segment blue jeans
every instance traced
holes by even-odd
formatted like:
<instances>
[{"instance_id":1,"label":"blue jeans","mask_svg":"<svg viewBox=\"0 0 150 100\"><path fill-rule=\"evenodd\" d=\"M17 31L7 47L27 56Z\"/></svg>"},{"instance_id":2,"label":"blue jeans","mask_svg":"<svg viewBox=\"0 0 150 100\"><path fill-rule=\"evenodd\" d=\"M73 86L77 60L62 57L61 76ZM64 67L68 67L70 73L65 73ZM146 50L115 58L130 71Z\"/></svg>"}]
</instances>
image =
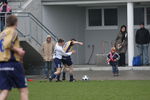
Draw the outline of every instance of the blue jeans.
<instances>
[{"instance_id":1,"label":"blue jeans","mask_svg":"<svg viewBox=\"0 0 150 100\"><path fill-rule=\"evenodd\" d=\"M43 75L47 77L48 78L51 73L52 75L52 61L45 61L44 64L45 64L42 70L43 70Z\"/></svg>"},{"instance_id":2,"label":"blue jeans","mask_svg":"<svg viewBox=\"0 0 150 100\"><path fill-rule=\"evenodd\" d=\"M143 66L144 65L148 65L149 63L149 57L148 50L149 44L142 44L144 45L137 44L138 52L139 56L141 56Z\"/></svg>"},{"instance_id":3,"label":"blue jeans","mask_svg":"<svg viewBox=\"0 0 150 100\"><path fill-rule=\"evenodd\" d=\"M118 62L110 62L111 67L112 65L112 70L113 74L118 74L119 72L118 66Z\"/></svg>"}]
</instances>

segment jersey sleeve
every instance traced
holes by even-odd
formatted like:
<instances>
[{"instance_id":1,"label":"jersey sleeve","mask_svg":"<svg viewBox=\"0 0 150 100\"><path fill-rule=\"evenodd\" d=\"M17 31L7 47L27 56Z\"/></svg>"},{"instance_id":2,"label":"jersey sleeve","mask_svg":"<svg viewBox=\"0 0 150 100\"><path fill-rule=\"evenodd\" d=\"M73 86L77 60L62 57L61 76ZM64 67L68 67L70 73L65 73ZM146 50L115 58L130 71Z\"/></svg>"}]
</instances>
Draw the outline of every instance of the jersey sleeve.
<instances>
[{"instance_id":1,"label":"jersey sleeve","mask_svg":"<svg viewBox=\"0 0 150 100\"><path fill-rule=\"evenodd\" d=\"M111 59L110 58L110 53L108 53L107 56L107 60Z\"/></svg>"},{"instance_id":2,"label":"jersey sleeve","mask_svg":"<svg viewBox=\"0 0 150 100\"><path fill-rule=\"evenodd\" d=\"M66 52L62 49L64 48L59 48L59 50L63 56L69 56L73 53L72 52L64 53Z\"/></svg>"},{"instance_id":3,"label":"jersey sleeve","mask_svg":"<svg viewBox=\"0 0 150 100\"><path fill-rule=\"evenodd\" d=\"M117 52L116 54L117 58L115 59L119 60L120 58L120 56Z\"/></svg>"},{"instance_id":4,"label":"jersey sleeve","mask_svg":"<svg viewBox=\"0 0 150 100\"><path fill-rule=\"evenodd\" d=\"M5 38L4 39L3 46L5 49L10 48L14 45L15 40L17 39L17 35L18 35L16 31L12 30L14 31L9 32L11 33L6 34Z\"/></svg>"}]
</instances>

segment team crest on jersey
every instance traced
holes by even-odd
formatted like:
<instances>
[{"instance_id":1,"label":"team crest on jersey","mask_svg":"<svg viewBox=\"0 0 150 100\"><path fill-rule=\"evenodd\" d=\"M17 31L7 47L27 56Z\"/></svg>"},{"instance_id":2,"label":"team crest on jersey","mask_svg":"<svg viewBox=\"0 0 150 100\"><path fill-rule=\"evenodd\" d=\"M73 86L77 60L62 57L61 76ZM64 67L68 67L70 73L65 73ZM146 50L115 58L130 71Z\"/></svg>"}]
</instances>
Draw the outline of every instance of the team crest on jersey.
<instances>
[{"instance_id":1,"label":"team crest on jersey","mask_svg":"<svg viewBox=\"0 0 150 100\"><path fill-rule=\"evenodd\" d=\"M3 41L5 40L3 39L1 40L0 41L0 52L4 52Z\"/></svg>"},{"instance_id":2,"label":"team crest on jersey","mask_svg":"<svg viewBox=\"0 0 150 100\"><path fill-rule=\"evenodd\" d=\"M4 52L3 41L4 43L4 38L6 35L6 33L1 33L0 36L0 52Z\"/></svg>"}]
</instances>

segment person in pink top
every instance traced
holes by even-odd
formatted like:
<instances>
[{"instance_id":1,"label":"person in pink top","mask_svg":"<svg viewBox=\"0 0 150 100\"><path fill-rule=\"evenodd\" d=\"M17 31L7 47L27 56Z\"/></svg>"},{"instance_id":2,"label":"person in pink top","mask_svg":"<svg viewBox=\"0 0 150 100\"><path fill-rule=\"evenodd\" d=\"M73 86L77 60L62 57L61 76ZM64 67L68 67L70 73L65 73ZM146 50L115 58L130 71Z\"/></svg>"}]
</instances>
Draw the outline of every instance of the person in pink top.
<instances>
[{"instance_id":1,"label":"person in pink top","mask_svg":"<svg viewBox=\"0 0 150 100\"><path fill-rule=\"evenodd\" d=\"M7 1L3 1L2 6L0 8L0 31L4 31L3 30L5 26L5 19L6 15L10 14L8 15L10 15L12 11L12 8L9 6ZM5 14L6 13L8 14Z\"/></svg>"}]
</instances>

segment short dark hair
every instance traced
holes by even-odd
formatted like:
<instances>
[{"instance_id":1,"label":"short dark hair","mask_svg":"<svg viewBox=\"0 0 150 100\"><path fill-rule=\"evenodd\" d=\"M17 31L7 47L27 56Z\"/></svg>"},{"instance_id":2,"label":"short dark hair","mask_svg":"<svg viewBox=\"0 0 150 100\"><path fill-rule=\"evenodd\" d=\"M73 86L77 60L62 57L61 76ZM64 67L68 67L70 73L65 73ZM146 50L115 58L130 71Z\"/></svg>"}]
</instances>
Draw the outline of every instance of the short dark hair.
<instances>
[{"instance_id":1,"label":"short dark hair","mask_svg":"<svg viewBox=\"0 0 150 100\"><path fill-rule=\"evenodd\" d=\"M14 15L9 15L6 20L6 25L7 27L14 26L17 24L18 20L16 16Z\"/></svg>"},{"instance_id":2,"label":"short dark hair","mask_svg":"<svg viewBox=\"0 0 150 100\"><path fill-rule=\"evenodd\" d=\"M72 38L71 41L78 41L74 38Z\"/></svg>"},{"instance_id":3,"label":"short dark hair","mask_svg":"<svg viewBox=\"0 0 150 100\"><path fill-rule=\"evenodd\" d=\"M63 39L59 39L58 42L59 43L63 43L65 41Z\"/></svg>"}]
</instances>

